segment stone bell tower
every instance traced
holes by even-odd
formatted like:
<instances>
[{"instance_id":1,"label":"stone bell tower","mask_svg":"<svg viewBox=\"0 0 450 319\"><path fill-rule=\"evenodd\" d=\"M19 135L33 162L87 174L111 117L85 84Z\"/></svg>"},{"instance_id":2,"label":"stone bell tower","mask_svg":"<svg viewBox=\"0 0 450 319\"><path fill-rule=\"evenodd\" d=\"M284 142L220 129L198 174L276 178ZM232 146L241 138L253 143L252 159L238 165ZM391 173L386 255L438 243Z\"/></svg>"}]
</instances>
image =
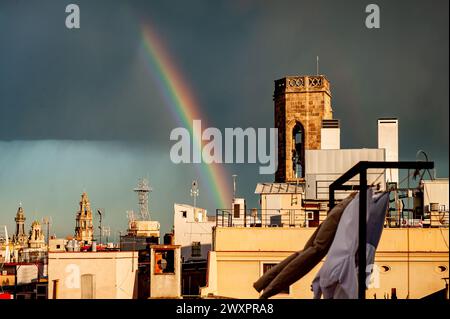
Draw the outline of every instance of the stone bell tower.
<instances>
[{"instance_id":1,"label":"stone bell tower","mask_svg":"<svg viewBox=\"0 0 450 319\"><path fill-rule=\"evenodd\" d=\"M30 248L41 248L45 247L45 239L44 235L42 231L41 225L39 221L34 221L32 224L28 243Z\"/></svg>"},{"instance_id":2,"label":"stone bell tower","mask_svg":"<svg viewBox=\"0 0 450 319\"><path fill-rule=\"evenodd\" d=\"M304 180L305 168L305 150L321 149L321 132L323 120L331 120L333 117L331 103L331 99L330 84L326 77L322 75L316 76L289 76L275 81L274 99L275 111L275 127L278 128L278 167L275 177L275 182L283 182L292 183Z\"/></svg>"},{"instance_id":3,"label":"stone bell tower","mask_svg":"<svg viewBox=\"0 0 450 319\"><path fill-rule=\"evenodd\" d=\"M86 244L90 244L93 239L93 218L89 200L87 193L83 192L81 196L81 200L79 203L80 210L77 213L76 218L75 239L82 242Z\"/></svg>"},{"instance_id":4,"label":"stone bell tower","mask_svg":"<svg viewBox=\"0 0 450 319\"><path fill-rule=\"evenodd\" d=\"M24 210L21 204L20 204L16 214L15 220L16 224L16 232L14 236L13 237L13 241L18 244L22 246L26 246L28 243L28 237L25 232L25 222L26 218L25 217Z\"/></svg>"}]
</instances>

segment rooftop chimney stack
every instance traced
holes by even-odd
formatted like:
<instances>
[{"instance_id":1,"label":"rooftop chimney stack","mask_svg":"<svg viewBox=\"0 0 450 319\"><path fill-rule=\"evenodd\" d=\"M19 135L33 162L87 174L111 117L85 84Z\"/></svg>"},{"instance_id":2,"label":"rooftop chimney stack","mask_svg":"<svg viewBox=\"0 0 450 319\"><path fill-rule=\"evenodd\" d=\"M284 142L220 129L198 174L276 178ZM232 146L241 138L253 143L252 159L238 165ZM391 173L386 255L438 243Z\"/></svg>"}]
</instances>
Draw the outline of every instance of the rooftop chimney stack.
<instances>
[{"instance_id":1,"label":"rooftop chimney stack","mask_svg":"<svg viewBox=\"0 0 450 319\"><path fill-rule=\"evenodd\" d=\"M340 125L339 120L335 119L322 119L321 136L321 149L340 149Z\"/></svg>"},{"instance_id":2,"label":"rooftop chimney stack","mask_svg":"<svg viewBox=\"0 0 450 319\"><path fill-rule=\"evenodd\" d=\"M378 120L378 149L385 149L385 161L398 161L398 119L394 118L382 118ZM398 184L399 180L398 171L397 169L386 169L385 176L386 182L394 182Z\"/></svg>"}]
</instances>

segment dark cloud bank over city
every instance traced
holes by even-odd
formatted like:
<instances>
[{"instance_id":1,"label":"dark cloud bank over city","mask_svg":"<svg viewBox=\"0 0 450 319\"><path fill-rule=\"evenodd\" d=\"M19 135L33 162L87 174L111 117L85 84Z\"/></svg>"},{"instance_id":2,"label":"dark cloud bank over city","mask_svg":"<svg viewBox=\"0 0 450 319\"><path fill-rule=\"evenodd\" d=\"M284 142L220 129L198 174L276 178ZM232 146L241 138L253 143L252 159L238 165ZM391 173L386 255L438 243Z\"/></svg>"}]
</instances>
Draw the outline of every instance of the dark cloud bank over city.
<instances>
[{"instance_id":1,"label":"dark cloud bank over city","mask_svg":"<svg viewBox=\"0 0 450 319\"><path fill-rule=\"evenodd\" d=\"M142 25L148 22L163 41L192 93L197 99L203 120L213 127L273 127L273 81L286 75L315 74L316 56L320 56L320 70L331 82L334 117L341 120L341 144L343 148L376 147L376 119L380 117L399 117L400 160L414 160L418 149L425 150L436 163L438 176L448 176L449 117L448 40L448 1L376 1L381 9L381 29L369 30L364 26L366 1L238 1L157 1L75 1L81 7L81 29L66 30L64 8L70 1L3 1L0 5L0 186L0 198L7 208L2 214L2 222L11 222L19 200L41 213L65 216L71 222L83 187L93 192L92 201L103 202L115 197L112 215L123 216L125 208L136 204L131 190L139 176L149 175L157 193L150 206L167 229L171 221L173 201L189 202L190 180L196 177L195 169L189 165L177 166L169 161L170 131L179 125L170 112L152 75L145 66L141 32ZM258 204L253 192L256 181L272 181L272 176L258 176L258 165L225 165L229 174L238 173L240 191L254 205ZM199 198L210 210L216 208L204 191ZM65 161L54 179L54 164ZM120 185L101 187L103 181ZM78 161L66 163L80 152ZM56 200L57 210L48 203ZM71 232L72 224L61 230ZM126 227L121 219L116 227ZM65 190L60 189L61 184L71 186ZM77 179L80 174L87 178Z\"/></svg>"}]
</instances>

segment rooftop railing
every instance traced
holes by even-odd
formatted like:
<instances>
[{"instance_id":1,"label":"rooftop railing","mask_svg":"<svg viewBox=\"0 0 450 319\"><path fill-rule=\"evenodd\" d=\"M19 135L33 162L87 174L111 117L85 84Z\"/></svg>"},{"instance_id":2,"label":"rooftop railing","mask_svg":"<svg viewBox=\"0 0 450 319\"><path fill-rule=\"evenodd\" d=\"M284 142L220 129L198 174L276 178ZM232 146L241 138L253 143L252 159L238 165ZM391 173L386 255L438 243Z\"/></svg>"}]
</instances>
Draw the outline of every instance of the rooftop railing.
<instances>
[{"instance_id":1,"label":"rooftop railing","mask_svg":"<svg viewBox=\"0 0 450 319\"><path fill-rule=\"evenodd\" d=\"M326 211L310 211L302 209L239 209L239 211L235 211L230 209L216 209L216 226L219 227L317 227L326 217Z\"/></svg>"}]
</instances>

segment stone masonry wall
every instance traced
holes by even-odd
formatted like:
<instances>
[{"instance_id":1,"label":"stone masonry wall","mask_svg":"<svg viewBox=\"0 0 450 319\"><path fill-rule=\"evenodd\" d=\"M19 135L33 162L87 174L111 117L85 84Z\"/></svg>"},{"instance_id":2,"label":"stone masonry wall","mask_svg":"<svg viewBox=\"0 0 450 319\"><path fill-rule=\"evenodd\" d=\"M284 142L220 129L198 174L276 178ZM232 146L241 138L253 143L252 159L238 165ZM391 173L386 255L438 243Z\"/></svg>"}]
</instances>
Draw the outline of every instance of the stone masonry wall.
<instances>
[{"instance_id":1,"label":"stone masonry wall","mask_svg":"<svg viewBox=\"0 0 450 319\"><path fill-rule=\"evenodd\" d=\"M331 95L328 80L323 76L307 76L303 77L288 77L275 81L275 91L274 95L275 111L275 125L278 129L278 167L275 178L276 182L296 182L292 165L292 151L294 148L292 135L294 126L299 122L303 125L305 137L305 149L320 149L321 141L321 128L323 119L332 119Z\"/></svg>"}]
</instances>

